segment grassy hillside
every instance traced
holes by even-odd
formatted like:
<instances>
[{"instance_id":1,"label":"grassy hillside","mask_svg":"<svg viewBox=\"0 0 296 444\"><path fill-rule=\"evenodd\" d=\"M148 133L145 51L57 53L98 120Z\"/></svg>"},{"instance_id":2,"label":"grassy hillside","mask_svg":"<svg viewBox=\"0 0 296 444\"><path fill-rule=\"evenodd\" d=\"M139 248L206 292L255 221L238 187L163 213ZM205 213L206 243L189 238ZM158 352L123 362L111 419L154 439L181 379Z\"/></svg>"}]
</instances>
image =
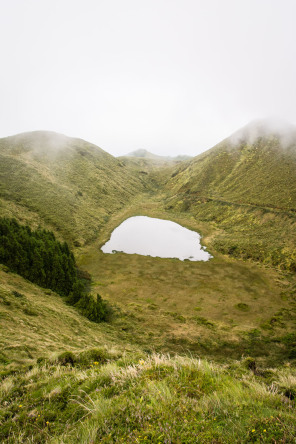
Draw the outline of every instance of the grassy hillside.
<instances>
[{"instance_id":1,"label":"grassy hillside","mask_svg":"<svg viewBox=\"0 0 296 444\"><path fill-rule=\"evenodd\" d=\"M255 368L250 360L228 366L221 367L202 361L186 357L171 358L163 355L142 356L139 360L132 360L125 357L117 358L107 353L102 357L87 361L87 354L72 354L74 362L67 364L59 357L36 364L24 372L8 376L0 386L0 391L3 403L0 413L1 428L0 437L9 443L23 442L40 443L46 442L57 443L146 443L248 443L252 442L271 443L295 443L296 427L294 410L295 404L296 372L290 369L264 370Z\"/></svg>"},{"instance_id":2,"label":"grassy hillside","mask_svg":"<svg viewBox=\"0 0 296 444\"><path fill-rule=\"evenodd\" d=\"M295 287L294 276L240 260L226 257L213 248L208 251L215 257L208 262L195 262L145 257L137 255L113 254L105 254L100 251L100 247L109 237L113 229L128 217L138 214L139 206L135 205L119 213L105 225L97 242L81 250L77 258L79 265L89 271L93 277L92 291L98 292L106 299L120 307L123 318L113 320L122 332L122 337L151 351L181 353L188 350L196 356L206 356L216 360L235 359L247 354L256 355L269 364L284 362L296 345L295 338L288 344L285 337L295 331L296 309L294 297ZM157 199L154 203L150 200L146 202L141 201L141 214L164 219L170 219L190 229L203 233L203 243L208 246L215 230L208 224L196 220L188 213L173 214L161 208L161 203Z\"/></svg>"},{"instance_id":3,"label":"grassy hillside","mask_svg":"<svg viewBox=\"0 0 296 444\"><path fill-rule=\"evenodd\" d=\"M177 166L159 165L154 160L131 157L116 159L94 146L82 140L44 132L30 133L0 140L0 215L14 216L21 222L53 229L60 239L70 241L74 247L78 266L92 274L91 291L99 294L114 308L110 323L91 323L51 290L41 289L0 265L0 441L12 443L92 443L108 442L195 443L225 443L244 442L295 443L296 356L295 243L295 145L293 137L284 140L278 135L254 137L245 131L200 156ZM128 217L139 214L171 220L202 234L202 242L214 257L208 262L193 262L122 254L103 254L99 249L109 238L112 230Z\"/></svg>"},{"instance_id":4,"label":"grassy hillside","mask_svg":"<svg viewBox=\"0 0 296 444\"><path fill-rule=\"evenodd\" d=\"M166 354L144 353L139 346L132 346L128 337L124 339L119 337L117 324L94 324L82 317L71 307L65 305L62 299L51 291L43 290L14 274L0 269L1 360L0 365L0 436L1 442L13 443L74 443L150 442L169 443L227 443L240 442L293 443L296 432L295 426L296 370L289 365L275 369L263 367L254 359L246 358L239 361L225 362L223 366L186 356L188 352L184 350L181 356L170 357Z\"/></svg>"},{"instance_id":5,"label":"grassy hillside","mask_svg":"<svg viewBox=\"0 0 296 444\"><path fill-rule=\"evenodd\" d=\"M195 195L196 200L204 197L241 204L277 208L284 210L296 210L296 134L288 144L275 134L270 134L269 136L259 137L250 143L249 139L241 139L235 140L231 137L225 140L210 150L196 157L192 161L176 170L168 185L176 192L186 193Z\"/></svg>"},{"instance_id":6,"label":"grassy hillside","mask_svg":"<svg viewBox=\"0 0 296 444\"><path fill-rule=\"evenodd\" d=\"M80 139L74 139L54 133L44 132L34 132L6 138L0 140L0 195L1 215L12 216L34 224L39 223L61 233L61 237L79 245L88 242L96 237L101 227L111 215L126 204L134 195L147 190L147 181L145 176L136 175L124 164L99 148Z\"/></svg>"},{"instance_id":7,"label":"grassy hillside","mask_svg":"<svg viewBox=\"0 0 296 444\"><path fill-rule=\"evenodd\" d=\"M74 442L85 443L115 442L204 443L265 442L292 443L296 433L295 425L296 373L291 360L283 367L267 369L259 358L244 358L239 361L225 359L228 354L225 348L223 366L188 356L188 348L184 346L180 356L171 357L167 354L144 353L140 342L133 346L129 332L131 325L148 332L147 325L128 312L118 309L116 317L111 324L94 324L79 315L75 309L64 304L63 300L51 291L41 289L5 269L0 269L0 280L1 351L0 358L0 436L1 442L13 443L70 443ZM154 308L153 315L147 319L153 332L152 320L156 313ZM253 330L252 345L257 343L258 337ZM217 337L217 326L209 323L208 329L214 328L214 332ZM286 344L294 339L291 334L286 336ZM150 345L156 338L149 336ZM180 316L179 320L184 329L184 322ZM273 332L279 331L275 324ZM176 329L177 321L171 326ZM277 347L276 343L267 347ZM285 317L279 317L281 323Z\"/></svg>"},{"instance_id":8,"label":"grassy hillside","mask_svg":"<svg viewBox=\"0 0 296 444\"><path fill-rule=\"evenodd\" d=\"M296 139L295 132L291 130L288 134L264 133L258 129L255 138L249 136L255 129L250 126L184 165L175 170L165 185L169 196L165 196L166 208L179 212L189 212L198 220L210 223L216 231L211 240L211 246L224 253L282 267L292 271L296 270L295 238L296 234Z\"/></svg>"},{"instance_id":9,"label":"grassy hillside","mask_svg":"<svg viewBox=\"0 0 296 444\"><path fill-rule=\"evenodd\" d=\"M32 364L37 357L60 353L65 350L74 351L92 347L111 347L117 343L124 351L124 343L119 339L115 330L108 324L99 324L89 321L74 308L66 304L62 298L51 290L43 289L27 281L16 274L0 269L0 315L1 319L0 328L0 362L10 369L16 369L20 365Z\"/></svg>"}]
</instances>

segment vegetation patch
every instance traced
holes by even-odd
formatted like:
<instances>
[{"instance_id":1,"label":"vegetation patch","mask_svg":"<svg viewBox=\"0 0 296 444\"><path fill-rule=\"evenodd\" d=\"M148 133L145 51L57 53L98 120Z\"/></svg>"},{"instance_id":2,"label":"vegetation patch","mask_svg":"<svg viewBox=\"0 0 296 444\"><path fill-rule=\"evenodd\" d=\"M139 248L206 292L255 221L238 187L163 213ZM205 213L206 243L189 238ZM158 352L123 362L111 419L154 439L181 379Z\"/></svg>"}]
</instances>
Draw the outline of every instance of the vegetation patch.
<instances>
[{"instance_id":1,"label":"vegetation patch","mask_svg":"<svg viewBox=\"0 0 296 444\"><path fill-rule=\"evenodd\" d=\"M242 303L238 303L235 307L240 310L245 312L250 310L250 308L248 304Z\"/></svg>"},{"instance_id":2,"label":"vegetation patch","mask_svg":"<svg viewBox=\"0 0 296 444\"><path fill-rule=\"evenodd\" d=\"M74 367L71 362L63 365L48 362L44 365L34 365L20 373L4 377L0 385L1 406L0 415L1 427L0 438L7 443L32 441L37 442L92 442L96 443L107 442L184 442L188 443L203 442L240 443L259 442L292 442L296 433L293 391L296 375L293 369L273 369L272 376L265 377L249 371L244 362L237 362L228 368L212 364L206 361L183 357L172 358L167 355L143 355L137 360L129 358L84 362L82 369L79 362L83 355L74 354ZM88 358L93 358L97 352L89 351Z\"/></svg>"}]
</instances>

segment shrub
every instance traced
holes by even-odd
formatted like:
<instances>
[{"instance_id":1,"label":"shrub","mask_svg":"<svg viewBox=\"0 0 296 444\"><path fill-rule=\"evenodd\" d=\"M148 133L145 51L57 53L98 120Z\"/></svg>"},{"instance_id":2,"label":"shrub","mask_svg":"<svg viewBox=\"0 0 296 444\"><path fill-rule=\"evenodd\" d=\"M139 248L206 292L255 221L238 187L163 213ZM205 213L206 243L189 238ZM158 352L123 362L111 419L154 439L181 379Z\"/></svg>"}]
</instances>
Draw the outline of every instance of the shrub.
<instances>
[{"instance_id":1,"label":"shrub","mask_svg":"<svg viewBox=\"0 0 296 444\"><path fill-rule=\"evenodd\" d=\"M72 352L66 351L62 353L57 357L57 359L58 363L62 365L68 365L74 366L75 362L76 362L76 358Z\"/></svg>"},{"instance_id":2,"label":"shrub","mask_svg":"<svg viewBox=\"0 0 296 444\"><path fill-rule=\"evenodd\" d=\"M21 293L17 291L12 291L13 295L18 298L24 298L24 295Z\"/></svg>"},{"instance_id":3,"label":"shrub","mask_svg":"<svg viewBox=\"0 0 296 444\"><path fill-rule=\"evenodd\" d=\"M243 311L249 311L250 309L249 305L244 303L238 303L235 307L240 310Z\"/></svg>"},{"instance_id":4,"label":"shrub","mask_svg":"<svg viewBox=\"0 0 296 444\"><path fill-rule=\"evenodd\" d=\"M95 300L91 294L84 294L80 299L76 305L77 308L79 308L83 315L87 317L90 321L98 322L107 321L111 314L111 309L107 302L103 300L98 293Z\"/></svg>"},{"instance_id":5,"label":"shrub","mask_svg":"<svg viewBox=\"0 0 296 444\"><path fill-rule=\"evenodd\" d=\"M57 240L52 232L40 229L33 231L28 225L21 225L14 219L4 218L0 218L0 262L7 266L13 271L42 287L51 289L64 296L68 296L77 280L77 275L75 259L66 242L62 243ZM16 298L20 296L15 294Z\"/></svg>"},{"instance_id":6,"label":"shrub","mask_svg":"<svg viewBox=\"0 0 296 444\"><path fill-rule=\"evenodd\" d=\"M255 374L256 370L256 363L255 359L251 357L247 357L243 362L244 367L248 369L249 370L253 371Z\"/></svg>"},{"instance_id":7,"label":"shrub","mask_svg":"<svg viewBox=\"0 0 296 444\"><path fill-rule=\"evenodd\" d=\"M292 347L294 348L290 349L288 357L290 359L296 359L296 347Z\"/></svg>"},{"instance_id":8,"label":"shrub","mask_svg":"<svg viewBox=\"0 0 296 444\"><path fill-rule=\"evenodd\" d=\"M79 356L78 359L80 364L88 365L89 363L96 362L102 364L106 362L109 357L109 356L106 350L98 348L93 348L95 349L90 349L82 352Z\"/></svg>"}]
</instances>

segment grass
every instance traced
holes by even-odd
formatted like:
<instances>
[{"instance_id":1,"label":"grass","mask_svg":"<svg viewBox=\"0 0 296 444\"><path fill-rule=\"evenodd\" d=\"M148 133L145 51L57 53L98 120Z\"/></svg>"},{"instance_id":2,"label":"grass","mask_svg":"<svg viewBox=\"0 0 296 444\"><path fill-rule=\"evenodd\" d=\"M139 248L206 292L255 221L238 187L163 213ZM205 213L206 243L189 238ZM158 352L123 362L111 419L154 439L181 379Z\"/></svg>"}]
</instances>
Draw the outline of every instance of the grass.
<instances>
[{"instance_id":1,"label":"grass","mask_svg":"<svg viewBox=\"0 0 296 444\"><path fill-rule=\"evenodd\" d=\"M0 195L1 214L8 217L12 216L33 226L39 223L51 229L64 239L78 246L97 238L101 228L114 212L125 206L127 202L140 192L151 189L150 183L145 175L135 174L133 167L127 165L95 146L85 141L78 139L73 139L53 133L37 132L18 135L0 140L0 170L1 174Z\"/></svg>"},{"instance_id":2,"label":"grass","mask_svg":"<svg viewBox=\"0 0 296 444\"><path fill-rule=\"evenodd\" d=\"M7 273L0 269L0 347L1 351L0 362L6 365L6 370L16 369L25 365L30 365L35 359L63 352L65 349L74 352L85 348L96 347L120 347L123 352L126 348L132 351L133 347L120 340L114 328L106 323L98 324L94 323L81 316L77 310L66 304L60 296L50 290L44 290L13 273Z\"/></svg>"},{"instance_id":3,"label":"grass","mask_svg":"<svg viewBox=\"0 0 296 444\"><path fill-rule=\"evenodd\" d=\"M243 144L235 149L223 144L191 161L175 166L156 167L153 162L143 159L116 159L84 141L46 133L34 133L0 140L0 167L1 171L0 198L1 215L16 217L19 221L52 229L58 237L72 243L79 266L92 274L92 293L98 293L112 305L113 317L109 323L95 324L83 317L51 290L43 290L0 266L0 399L0 435L3 442L62 443L82 442L225 443L242 442L295 443L296 347L295 324L296 317L295 276L292 272L295 262L295 152L289 148L284 154L274 139L249 146ZM132 215L144 215L172 220L203 235L202 242L214 257L208 262L193 262L122 254L104 255L99 249L109 238L113 228Z\"/></svg>"},{"instance_id":4,"label":"grass","mask_svg":"<svg viewBox=\"0 0 296 444\"><path fill-rule=\"evenodd\" d=\"M164 188L166 192L164 198L167 209L175 213L189 212L195 219L212 225L215 230L208 246L230 256L258 261L294 272L296 268L295 244L296 210L296 154L295 141L288 147L282 147L279 139L272 137L259 139L252 145L244 143L233 146L228 139L189 162L176 168L172 173Z\"/></svg>"},{"instance_id":5,"label":"grass","mask_svg":"<svg viewBox=\"0 0 296 444\"><path fill-rule=\"evenodd\" d=\"M189 228L207 234L203 239L207 243L215 230L209 225L198 222L188 213L171 213L161 209L160 201L150 199L146 201L142 198L140 203L135 201L133 206L126 208L107 223L96 243L81 249L78 258L79 265L90 272L94 280L92 289L117 307L118 313L112 323L117 326L121 338L140 345L146 349L151 351L180 353L186 351L213 359L224 360L226 355L230 358L236 359L245 354L261 355L264 360L271 363L275 360L281 362L288 358L291 348L279 342L274 342L274 338L283 336L287 331L294 332L296 315L293 294L293 276L246 261L229 258L212 249L213 259L208 262L200 262L180 261L176 259L164 259L119 253L113 254L103 254L99 248L109 237L112 230L127 217L137 214L141 214L173 220ZM257 329L260 333L255 341L247 334ZM284 314L281 323L277 319L277 315L282 309Z\"/></svg>"},{"instance_id":6,"label":"grass","mask_svg":"<svg viewBox=\"0 0 296 444\"><path fill-rule=\"evenodd\" d=\"M47 361L40 365L36 364L25 371L8 376L0 385L0 391L2 399L1 416L1 437L5 442L98 443L125 442L194 443L273 442L282 443L295 442L296 430L295 416L293 412L295 402L286 395L287 387L295 390L296 373L290 369L271 369L265 372L266 376L257 376L251 371L246 369L243 362L236 362L231 366L222 367L197 359L154 354L135 360L126 355L115 358L110 356L108 362L104 364L93 361L62 366L53 361Z\"/></svg>"}]
</instances>

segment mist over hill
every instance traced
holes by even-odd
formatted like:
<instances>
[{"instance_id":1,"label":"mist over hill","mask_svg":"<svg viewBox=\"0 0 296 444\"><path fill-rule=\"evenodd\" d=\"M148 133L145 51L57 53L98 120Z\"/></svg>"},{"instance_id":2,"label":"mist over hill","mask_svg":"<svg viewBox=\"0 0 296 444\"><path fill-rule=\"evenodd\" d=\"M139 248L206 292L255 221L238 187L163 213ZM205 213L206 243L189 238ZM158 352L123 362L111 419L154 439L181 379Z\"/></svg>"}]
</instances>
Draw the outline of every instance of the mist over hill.
<instances>
[{"instance_id":1,"label":"mist over hill","mask_svg":"<svg viewBox=\"0 0 296 444\"><path fill-rule=\"evenodd\" d=\"M184 167L180 166L173 174L168 184L176 192L185 192L200 197L205 197L232 201L232 202L295 210L296 208L296 130L294 126L281 123L276 124L268 120L266 121L255 121L241 129L209 150L194 158Z\"/></svg>"},{"instance_id":2,"label":"mist over hill","mask_svg":"<svg viewBox=\"0 0 296 444\"><path fill-rule=\"evenodd\" d=\"M0 172L1 176L0 195L3 215L15 216L25 220L33 220L61 232L64 237L71 241L82 244L96 236L102 224L117 210L122 207L136 194L146 189L145 177L134 175L127 166L100 148L84 140L71 138L51 132L38 131L0 139Z\"/></svg>"},{"instance_id":3,"label":"mist over hill","mask_svg":"<svg viewBox=\"0 0 296 444\"><path fill-rule=\"evenodd\" d=\"M154 154L144 149L139 149L137 150L129 153L125 156L120 156L123 157L133 157L149 159L167 162L178 162L191 159L193 157L191 156L186 155L170 156L162 156Z\"/></svg>"},{"instance_id":4,"label":"mist over hill","mask_svg":"<svg viewBox=\"0 0 296 444\"><path fill-rule=\"evenodd\" d=\"M292 144L295 144L296 140L296 126L291 124L284 120L277 118L269 118L267 119L258 119L254 120L238 130L231 135L227 140L231 142L234 145L243 142L251 144L255 143L258 138L267 138L274 137L278 138L283 148Z\"/></svg>"},{"instance_id":5,"label":"mist over hill","mask_svg":"<svg viewBox=\"0 0 296 444\"><path fill-rule=\"evenodd\" d=\"M166 203L168 210L192 213L196 219L215 224L220 231L210 239L212 246L222 252L233 256L251 259L293 270L296 269L296 258L294 244L295 237L296 189L296 146L295 127L281 122L274 123L269 120L252 122L218 144L216 146L175 169L166 183L167 197Z\"/></svg>"},{"instance_id":6,"label":"mist over hill","mask_svg":"<svg viewBox=\"0 0 296 444\"><path fill-rule=\"evenodd\" d=\"M116 158L89 142L43 131L21 134L0 140L0 216L15 217L21 224L20 233L29 233L38 226L54 231L56 239L69 242L81 277L87 278L88 302L102 300L110 307L108 322L95 324L78 313L79 305L70 306L49 288L41 288L14 273L23 263L17 248L29 249L38 276L41 259L24 235L20 245L12 230L10 239L3 233L2 253L14 252L14 269L9 260L0 265L0 399L0 438L7 442L143 442L256 442L293 442L295 434L296 358L295 248L296 228L296 146L293 128L271 127L261 122L253 122L194 159L177 161L143 151ZM201 234L201 242L213 256L208 262L180 261L119 253L105 254L100 250L116 226L135 214L171 220ZM53 266L53 274L59 282L64 272ZM41 255L47 258L48 248L44 247Z\"/></svg>"}]
</instances>

